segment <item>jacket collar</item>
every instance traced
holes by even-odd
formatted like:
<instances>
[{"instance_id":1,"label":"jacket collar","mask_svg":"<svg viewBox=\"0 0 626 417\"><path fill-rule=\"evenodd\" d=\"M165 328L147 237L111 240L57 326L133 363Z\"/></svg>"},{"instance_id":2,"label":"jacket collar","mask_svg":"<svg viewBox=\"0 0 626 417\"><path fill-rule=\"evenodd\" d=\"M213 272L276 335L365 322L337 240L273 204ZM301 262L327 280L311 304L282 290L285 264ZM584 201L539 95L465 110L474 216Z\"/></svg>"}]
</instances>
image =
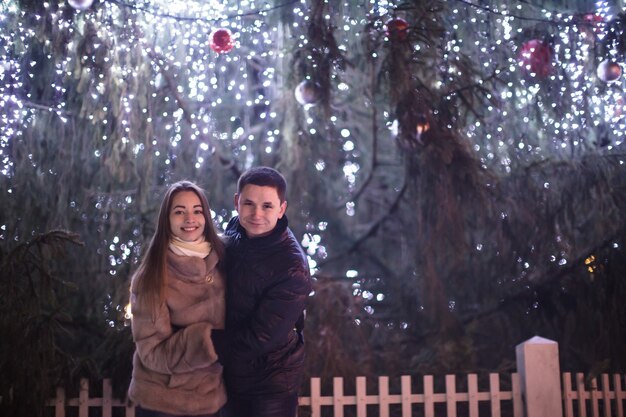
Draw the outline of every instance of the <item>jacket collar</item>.
<instances>
[{"instance_id":1,"label":"jacket collar","mask_svg":"<svg viewBox=\"0 0 626 417\"><path fill-rule=\"evenodd\" d=\"M288 227L288 220L286 215L282 215L284 216L278 220L277 224L270 234L262 237L248 238L245 229L241 226L238 216L233 217L229 222L225 231L226 235L250 246L260 248L270 247L280 242L285 239L285 233Z\"/></svg>"}]
</instances>

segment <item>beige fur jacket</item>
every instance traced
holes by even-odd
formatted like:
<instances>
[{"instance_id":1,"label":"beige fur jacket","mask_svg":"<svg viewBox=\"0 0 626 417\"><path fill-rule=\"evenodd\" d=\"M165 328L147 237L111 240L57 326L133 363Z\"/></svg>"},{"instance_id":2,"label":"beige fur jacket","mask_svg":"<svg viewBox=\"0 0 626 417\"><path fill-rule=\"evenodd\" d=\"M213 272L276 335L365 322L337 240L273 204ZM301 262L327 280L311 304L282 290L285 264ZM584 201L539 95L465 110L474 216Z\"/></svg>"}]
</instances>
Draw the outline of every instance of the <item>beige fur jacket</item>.
<instances>
[{"instance_id":1,"label":"beige fur jacket","mask_svg":"<svg viewBox=\"0 0 626 417\"><path fill-rule=\"evenodd\" d=\"M132 332L136 347L133 362L133 371L129 391L129 399L144 408L172 414L194 415L215 413L225 404L226 396L221 367L211 340L211 329L223 329L225 318L225 279L215 266L218 259L213 251L205 258L176 255L168 250L168 270L165 302L161 305L155 320L141 299L141 294L137 294L134 279L131 288Z\"/></svg>"}]
</instances>

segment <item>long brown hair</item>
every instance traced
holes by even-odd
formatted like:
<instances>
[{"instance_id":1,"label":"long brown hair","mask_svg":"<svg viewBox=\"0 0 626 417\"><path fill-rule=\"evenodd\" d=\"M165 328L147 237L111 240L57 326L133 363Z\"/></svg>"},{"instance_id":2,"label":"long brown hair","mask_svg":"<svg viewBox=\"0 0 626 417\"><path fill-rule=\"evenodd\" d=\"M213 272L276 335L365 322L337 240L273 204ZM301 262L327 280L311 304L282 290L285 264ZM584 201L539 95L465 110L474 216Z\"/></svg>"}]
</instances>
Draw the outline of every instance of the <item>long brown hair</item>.
<instances>
[{"instance_id":1,"label":"long brown hair","mask_svg":"<svg viewBox=\"0 0 626 417\"><path fill-rule=\"evenodd\" d=\"M204 236L218 256L218 268L222 268L225 252L224 245L217 232L210 216L210 206L203 190L197 185L190 181L184 180L172 184L167 190L164 196L160 207L156 229L145 254L132 280L131 286L143 299L151 309L154 315L163 301L166 282L166 259L169 243L172 236L169 216L172 206L172 202L176 194L183 191L193 191L201 201L203 213L205 220Z\"/></svg>"}]
</instances>

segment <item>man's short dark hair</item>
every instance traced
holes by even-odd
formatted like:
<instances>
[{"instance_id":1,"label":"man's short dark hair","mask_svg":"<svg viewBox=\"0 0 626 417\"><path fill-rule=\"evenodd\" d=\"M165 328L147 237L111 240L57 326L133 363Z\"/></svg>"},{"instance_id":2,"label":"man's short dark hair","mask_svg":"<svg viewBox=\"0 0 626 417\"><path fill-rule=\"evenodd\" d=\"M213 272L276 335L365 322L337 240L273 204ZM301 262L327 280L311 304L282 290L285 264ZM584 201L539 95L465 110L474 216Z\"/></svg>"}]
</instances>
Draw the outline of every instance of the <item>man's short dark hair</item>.
<instances>
[{"instance_id":1,"label":"man's short dark hair","mask_svg":"<svg viewBox=\"0 0 626 417\"><path fill-rule=\"evenodd\" d=\"M241 193L243 189L246 185L269 186L276 189L281 203L285 201L287 186L286 181L282 174L272 168L264 166L260 166L256 167L253 167L244 172L240 177L237 184L237 192Z\"/></svg>"}]
</instances>

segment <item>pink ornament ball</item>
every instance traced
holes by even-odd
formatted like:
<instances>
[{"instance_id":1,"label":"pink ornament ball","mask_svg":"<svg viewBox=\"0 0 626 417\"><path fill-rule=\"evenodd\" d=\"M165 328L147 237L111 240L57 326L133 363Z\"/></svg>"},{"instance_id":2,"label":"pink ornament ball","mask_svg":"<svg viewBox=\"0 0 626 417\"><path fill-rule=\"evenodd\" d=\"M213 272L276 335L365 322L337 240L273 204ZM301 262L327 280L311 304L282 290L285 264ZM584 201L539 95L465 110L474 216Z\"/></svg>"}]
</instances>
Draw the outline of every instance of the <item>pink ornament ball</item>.
<instances>
[{"instance_id":1,"label":"pink ornament ball","mask_svg":"<svg viewBox=\"0 0 626 417\"><path fill-rule=\"evenodd\" d=\"M612 82L617 80L621 77L622 73L622 69L619 63L609 60L604 60L598 65L597 70L597 77L602 81L607 83Z\"/></svg>"},{"instance_id":2,"label":"pink ornament ball","mask_svg":"<svg viewBox=\"0 0 626 417\"><path fill-rule=\"evenodd\" d=\"M89 9L92 5L94 1L95 0L68 0L68 4L75 9L80 10L85 10Z\"/></svg>"},{"instance_id":3,"label":"pink ornament ball","mask_svg":"<svg viewBox=\"0 0 626 417\"><path fill-rule=\"evenodd\" d=\"M210 48L217 53L226 53L232 50L234 46L234 42L230 30L223 28L215 30L211 33L210 38Z\"/></svg>"},{"instance_id":4,"label":"pink ornament ball","mask_svg":"<svg viewBox=\"0 0 626 417\"><path fill-rule=\"evenodd\" d=\"M547 43L537 39L533 39L524 43L520 49L518 57L521 67L529 73L533 73L540 77L545 78L552 72L553 68L552 62L553 58L553 52L551 47Z\"/></svg>"}]
</instances>

